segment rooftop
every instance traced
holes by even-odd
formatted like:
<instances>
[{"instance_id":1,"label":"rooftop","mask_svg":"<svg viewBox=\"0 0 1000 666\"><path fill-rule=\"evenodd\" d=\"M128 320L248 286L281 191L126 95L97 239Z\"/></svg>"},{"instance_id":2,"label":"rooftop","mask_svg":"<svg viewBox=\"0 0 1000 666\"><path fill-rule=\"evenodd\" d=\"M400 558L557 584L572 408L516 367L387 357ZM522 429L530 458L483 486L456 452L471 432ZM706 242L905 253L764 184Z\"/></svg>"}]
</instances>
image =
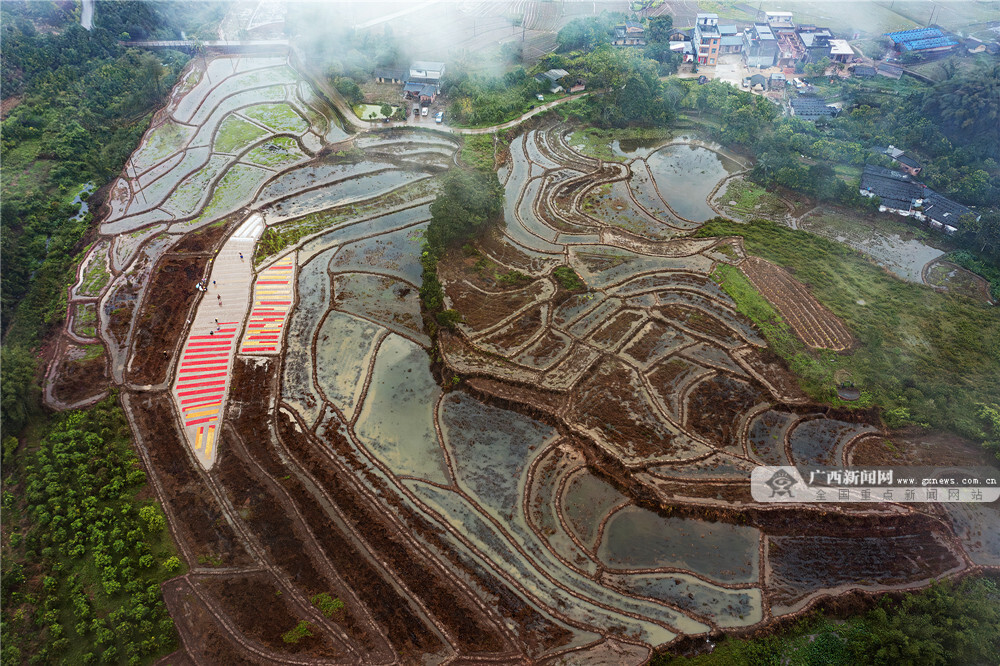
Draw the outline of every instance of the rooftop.
<instances>
[{"instance_id":1,"label":"rooftop","mask_svg":"<svg viewBox=\"0 0 1000 666\"><path fill-rule=\"evenodd\" d=\"M842 39L831 39L829 43L831 47L831 55L854 55L854 52L846 40Z\"/></svg>"},{"instance_id":2,"label":"rooftop","mask_svg":"<svg viewBox=\"0 0 1000 666\"><path fill-rule=\"evenodd\" d=\"M801 41L802 41L806 48L810 48L825 47L829 45L830 36L821 32L803 32L798 34Z\"/></svg>"},{"instance_id":3,"label":"rooftop","mask_svg":"<svg viewBox=\"0 0 1000 666\"><path fill-rule=\"evenodd\" d=\"M886 33L884 35L896 44L901 44L910 41L935 37L943 37L944 33L937 27L924 28Z\"/></svg>"},{"instance_id":4,"label":"rooftop","mask_svg":"<svg viewBox=\"0 0 1000 666\"><path fill-rule=\"evenodd\" d=\"M382 67L374 69L374 76L377 78L400 79L401 80L406 78L408 74L408 70L400 67Z\"/></svg>"},{"instance_id":5,"label":"rooftop","mask_svg":"<svg viewBox=\"0 0 1000 666\"><path fill-rule=\"evenodd\" d=\"M924 198L926 192L923 185L916 182L909 176L890 169L873 165L866 165L861 178L860 189L868 191L882 200L882 205L892 209L909 211L912 207L914 200Z\"/></svg>"},{"instance_id":6,"label":"rooftop","mask_svg":"<svg viewBox=\"0 0 1000 666\"><path fill-rule=\"evenodd\" d=\"M754 31L756 34L758 39L765 40L775 40L774 34L772 32L769 25L765 23L754 23Z\"/></svg>"},{"instance_id":7,"label":"rooftop","mask_svg":"<svg viewBox=\"0 0 1000 666\"><path fill-rule=\"evenodd\" d=\"M834 107L826 104L826 100L816 97L796 97L790 101L795 116L803 120L814 121L820 118L836 116L839 111Z\"/></svg>"},{"instance_id":8,"label":"rooftop","mask_svg":"<svg viewBox=\"0 0 1000 666\"><path fill-rule=\"evenodd\" d=\"M445 62L427 61L415 61L410 65L410 70L435 71L439 72L444 70L445 66Z\"/></svg>"},{"instance_id":9,"label":"rooftop","mask_svg":"<svg viewBox=\"0 0 1000 666\"><path fill-rule=\"evenodd\" d=\"M957 45L957 41L951 38L950 37L934 37L923 39L907 41L901 44L903 49L909 51L930 49L943 47Z\"/></svg>"},{"instance_id":10,"label":"rooftop","mask_svg":"<svg viewBox=\"0 0 1000 666\"><path fill-rule=\"evenodd\" d=\"M957 222L960 217L967 214L975 214L972 210L965 206L949 199L931 190L927 190L928 193L924 203L924 214L931 219L941 223L957 228L958 226Z\"/></svg>"}]
</instances>

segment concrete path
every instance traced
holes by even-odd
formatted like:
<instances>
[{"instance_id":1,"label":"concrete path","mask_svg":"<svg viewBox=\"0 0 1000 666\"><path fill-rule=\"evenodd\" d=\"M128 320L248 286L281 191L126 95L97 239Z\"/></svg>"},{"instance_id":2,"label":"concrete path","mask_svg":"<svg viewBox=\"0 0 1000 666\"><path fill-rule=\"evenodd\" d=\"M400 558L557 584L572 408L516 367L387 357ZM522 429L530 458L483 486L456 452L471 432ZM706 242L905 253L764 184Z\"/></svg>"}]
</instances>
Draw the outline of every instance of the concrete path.
<instances>
[{"instance_id":1,"label":"concrete path","mask_svg":"<svg viewBox=\"0 0 1000 666\"><path fill-rule=\"evenodd\" d=\"M191 323L172 390L172 396L182 417L183 429L196 457L207 470L216 461L218 432L225 406L237 340L247 314L250 297L250 287L253 275L252 254L257 240L265 229L262 217L254 212L227 241L214 259L204 294Z\"/></svg>"},{"instance_id":2,"label":"concrete path","mask_svg":"<svg viewBox=\"0 0 1000 666\"><path fill-rule=\"evenodd\" d=\"M94 0L82 0L82 9L80 22L82 27L86 30L90 31L92 29L92 25L94 9Z\"/></svg>"}]
</instances>

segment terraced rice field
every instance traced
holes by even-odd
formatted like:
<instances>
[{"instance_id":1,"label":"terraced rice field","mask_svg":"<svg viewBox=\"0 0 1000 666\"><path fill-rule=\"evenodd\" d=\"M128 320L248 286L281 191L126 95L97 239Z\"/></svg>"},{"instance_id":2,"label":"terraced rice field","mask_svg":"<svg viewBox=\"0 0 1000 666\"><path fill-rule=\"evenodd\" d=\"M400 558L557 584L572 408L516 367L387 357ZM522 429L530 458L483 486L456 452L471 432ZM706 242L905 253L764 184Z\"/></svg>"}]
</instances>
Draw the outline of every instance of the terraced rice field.
<instances>
[{"instance_id":1,"label":"terraced rice field","mask_svg":"<svg viewBox=\"0 0 1000 666\"><path fill-rule=\"evenodd\" d=\"M464 315L456 329L429 338L420 312L421 244L436 189L434 174L452 164L459 142L438 134L379 129L352 140L364 156L355 162L328 157L322 147L349 139L318 96L284 58L233 57L195 63L116 182L96 241L69 292L73 317L46 393L54 406L89 401L113 384L119 388L146 468L190 573L165 584L166 599L184 641L179 663L434 663L451 662L640 663L682 637L757 627L854 588L839 572L854 566L865 572L865 590L913 586L1000 558L996 539L983 538L980 525L996 516L972 512L926 515L895 505L762 507L751 500L747 476L754 465L845 461L855 443L880 431L874 414L825 415L809 405L788 373L768 353L762 336L709 277L720 261L762 271L734 239L692 239L727 168L711 150L676 146L625 162L605 162L576 153L565 141L570 128L550 123L516 136L506 166L505 222L475 243L475 257L456 251L438 264L448 304ZM781 278L778 298L793 299L787 318L816 323L816 346L849 345L850 333L814 310L794 280ZM100 338L104 352L86 357L106 373L102 381L84 383L72 362L87 356L76 338ZM846 539L892 557L824 560L821 553ZM676 159L700 164L696 202ZM323 592L344 602L343 611L327 616L313 602ZM553 273L570 268L586 285L570 292ZM292 645L280 638L302 620L312 634ZM491 277L517 270L527 278L512 286ZM612 195L614 215L593 202Z\"/></svg>"}]
</instances>

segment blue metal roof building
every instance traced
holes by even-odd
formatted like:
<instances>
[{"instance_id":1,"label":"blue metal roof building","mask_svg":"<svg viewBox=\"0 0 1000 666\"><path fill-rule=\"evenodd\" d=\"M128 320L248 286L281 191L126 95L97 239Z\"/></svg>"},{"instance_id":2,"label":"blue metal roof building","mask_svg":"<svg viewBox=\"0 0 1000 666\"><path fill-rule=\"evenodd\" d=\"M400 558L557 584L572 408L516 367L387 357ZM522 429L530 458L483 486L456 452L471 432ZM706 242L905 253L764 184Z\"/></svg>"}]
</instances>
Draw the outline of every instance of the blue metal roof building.
<instances>
[{"instance_id":1,"label":"blue metal roof building","mask_svg":"<svg viewBox=\"0 0 1000 666\"><path fill-rule=\"evenodd\" d=\"M896 46L899 51L918 51L945 50L953 48L958 45L957 41L949 36L938 27L925 28L887 33L885 34Z\"/></svg>"}]
</instances>

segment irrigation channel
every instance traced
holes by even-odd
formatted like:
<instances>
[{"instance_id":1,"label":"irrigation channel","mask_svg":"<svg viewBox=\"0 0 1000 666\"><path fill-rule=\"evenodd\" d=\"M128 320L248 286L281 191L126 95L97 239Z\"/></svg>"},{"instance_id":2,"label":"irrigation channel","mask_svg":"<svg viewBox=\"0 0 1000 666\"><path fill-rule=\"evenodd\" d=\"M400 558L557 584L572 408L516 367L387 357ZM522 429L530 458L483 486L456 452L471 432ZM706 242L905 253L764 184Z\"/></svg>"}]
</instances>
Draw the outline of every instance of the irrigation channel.
<instances>
[{"instance_id":1,"label":"irrigation channel","mask_svg":"<svg viewBox=\"0 0 1000 666\"><path fill-rule=\"evenodd\" d=\"M773 506L752 502L746 478L755 464L845 463L884 437L873 414L831 412L811 405L753 327L709 276L718 265L730 264L771 285L811 345L836 349L850 345L849 333L799 285L764 262L747 261L739 239L694 239L690 234L715 213L707 203L722 180L743 166L711 147L686 141L631 154L626 162L602 162L570 147L565 126L537 118L517 135L500 170L505 187L505 223L469 248L441 259L440 274L448 305L465 315L455 331L441 330L433 360L419 305L421 242L441 176L455 162L458 145L450 136L406 129L348 136L335 113L284 57L223 57L193 61L122 172L99 215L100 231L69 290L67 326L45 390L53 406L84 404L118 387L148 474L190 572L163 586L186 653L193 663L434 663L469 660L642 664L657 649L688 636L751 629L804 611L830 595L922 587L934 578L1000 564L1000 543L973 535L999 533L996 509L948 510L893 503ZM344 601L344 611L326 617L310 601L322 592ZM280 638L301 619L310 622L312 636L292 645ZM552 274L567 265L587 287L570 290Z\"/></svg>"}]
</instances>

